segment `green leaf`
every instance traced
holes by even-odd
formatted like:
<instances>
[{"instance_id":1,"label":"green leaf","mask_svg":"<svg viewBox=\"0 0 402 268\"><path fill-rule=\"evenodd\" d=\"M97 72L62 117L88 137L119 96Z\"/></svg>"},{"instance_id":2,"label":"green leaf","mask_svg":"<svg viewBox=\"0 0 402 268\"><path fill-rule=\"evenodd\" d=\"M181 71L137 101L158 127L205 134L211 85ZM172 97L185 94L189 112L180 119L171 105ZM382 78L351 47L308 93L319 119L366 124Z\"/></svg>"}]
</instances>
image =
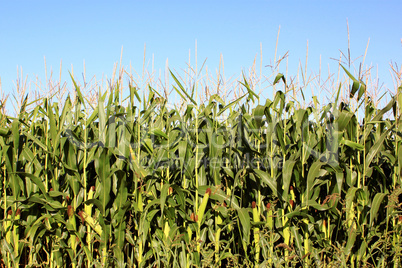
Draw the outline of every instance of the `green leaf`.
<instances>
[{"instance_id":1,"label":"green leaf","mask_svg":"<svg viewBox=\"0 0 402 268\"><path fill-rule=\"evenodd\" d=\"M243 81L245 82L240 82L240 84L242 84L247 90L249 94L248 100L249 98L252 101L254 101L254 98L252 97L257 97L255 98L259 99L259 97L250 87L244 75L244 72L243 75Z\"/></svg>"},{"instance_id":2,"label":"green leaf","mask_svg":"<svg viewBox=\"0 0 402 268\"><path fill-rule=\"evenodd\" d=\"M343 139L343 140L340 141L340 144L344 144L349 147L353 149L356 149L361 151L364 150L364 146L361 144L355 142L351 142L353 141Z\"/></svg>"},{"instance_id":3,"label":"green leaf","mask_svg":"<svg viewBox=\"0 0 402 268\"><path fill-rule=\"evenodd\" d=\"M370 149L365 158L366 158L365 165L365 172L367 173L369 167L375 156L376 156L380 149L383 145L384 141L388 134L395 125L394 123L393 127L385 131Z\"/></svg>"},{"instance_id":4,"label":"green leaf","mask_svg":"<svg viewBox=\"0 0 402 268\"><path fill-rule=\"evenodd\" d=\"M104 207L101 201L97 199L90 199L85 202L84 203L84 204L89 205L93 204L94 205L95 205L103 216L105 213ZM90 214L89 216L91 216Z\"/></svg>"},{"instance_id":5,"label":"green leaf","mask_svg":"<svg viewBox=\"0 0 402 268\"><path fill-rule=\"evenodd\" d=\"M105 146L106 142L106 114L104 104L104 100L100 92L99 91L98 108L99 127L99 141L101 142L100 146Z\"/></svg>"},{"instance_id":6,"label":"green leaf","mask_svg":"<svg viewBox=\"0 0 402 268\"><path fill-rule=\"evenodd\" d=\"M355 78L354 77L341 63L341 66L345 72L349 77L351 79L352 79L353 82L357 82L359 81Z\"/></svg>"},{"instance_id":7,"label":"green leaf","mask_svg":"<svg viewBox=\"0 0 402 268\"><path fill-rule=\"evenodd\" d=\"M350 230L346 231L348 232L348 236L346 247L344 249L345 255L349 256L351 253L351 251L356 241L357 233L357 232L353 225Z\"/></svg>"},{"instance_id":8,"label":"green leaf","mask_svg":"<svg viewBox=\"0 0 402 268\"><path fill-rule=\"evenodd\" d=\"M286 80L283 74L282 73L278 73L274 80L273 85L277 84L280 79L282 79L286 87Z\"/></svg>"},{"instance_id":9,"label":"green leaf","mask_svg":"<svg viewBox=\"0 0 402 268\"><path fill-rule=\"evenodd\" d=\"M172 72L173 71L169 70L170 73L173 78L178 86L179 86L180 89L186 96L194 105L197 105L196 101L186 92L184 88L180 82ZM187 100L186 99L180 92L176 87L174 87L176 91L183 99L183 100Z\"/></svg>"},{"instance_id":10,"label":"green leaf","mask_svg":"<svg viewBox=\"0 0 402 268\"><path fill-rule=\"evenodd\" d=\"M236 198L233 196L228 197L221 189L217 189L217 188L213 186L211 187L210 187L212 191L212 195L209 197L214 200L218 200L221 203L225 202L228 206L233 208L237 210L241 208L240 207L238 203ZM205 186L205 190L207 186Z\"/></svg>"},{"instance_id":11,"label":"green leaf","mask_svg":"<svg viewBox=\"0 0 402 268\"><path fill-rule=\"evenodd\" d=\"M324 175L323 172L327 172L325 170L321 170L321 167L326 163L324 163L320 161L315 161L311 166L308 173L307 180L307 187L306 192L307 190L307 197L306 195L307 200L310 200L311 196L313 193L313 188L316 183L315 184L315 180L316 178Z\"/></svg>"},{"instance_id":12,"label":"green leaf","mask_svg":"<svg viewBox=\"0 0 402 268\"><path fill-rule=\"evenodd\" d=\"M100 191L99 199L101 202L103 210L105 212L104 217L106 213L106 209L110 200L111 185L112 183L111 176L112 172L110 170L110 165L109 161L110 157L106 148L104 148L101 152L98 159L95 159L95 166L100 182L100 187L99 191Z\"/></svg>"},{"instance_id":13,"label":"green leaf","mask_svg":"<svg viewBox=\"0 0 402 268\"><path fill-rule=\"evenodd\" d=\"M351 91L350 93L350 97L353 98L354 96L354 95L360 87L360 83L356 81L354 81L352 85Z\"/></svg>"},{"instance_id":14,"label":"green leaf","mask_svg":"<svg viewBox=\"0 0 402 268\"><path fill-rule=\"evenodd\" d=\"M42 193L46 196L47 196L47 192L44 184L42 180L36 176L32 174L23 172L16 172L16 174L22 177L28 177L34 184L38 186Z\"/></svg>"},{"instance_id":15,"label":"green leaf","mask_svg":"<svg viewBox=\"0 0 402 268\"><path fill-rule=\"evenodd\" d=\"M242 209L237 210L237 212L240 222L240 224L243 236L242 235L243 242L247 245L249 244L249 240L251 227L250 215L249 214L249 209L245 208L240 208Z\"/></svg>"},{"instance_id":16,"label":"green leaf","mask_svg":"<svg viewBox=\"0 0 402 268\"><path fill-rule=\"evenodd\" d=\"M292 160L287 160L285 163L283 170L283 185L284 189L283 196L283 201L287 202L289 201L288 198L289 191L291 180L291 179L293 172L293 168L296 163L296 161Z\"/></svg>"},{"instance_id":17,"label":"green leaf","mask_svg":"<svg viewBox=\"0 0 402 268\"><path fill-rule=\"evenodd\" d=\"M233 101L221 109L220 110L217 115L218 116L220 116L222 113L236 104L243 98L247 95L246 94L242 96Z\"/></svg>"},{"instance_id":18,"label":"green leaf","mask_svg":"<svg viewBox=\"0 0 402 268\"><path fill-rule=\"evenodd\" d=\"M285 156L287 152L284 137L284 132L282 128L279 123L277 124L276 124L274 129L275 131L276 137L278 140L283 153Z\"/></svg>"},{"instance_id":19,"label":"green leaf","mask_svg":"<svg viewBox=\"0 0 402 268\"><path fill-rule=\"evenodd\" d=\"M277 196L281 194L277 192L277 184L273 177L272 179L270 176L267 172L257 169L253 169L252 171L260 178L262 182L268 185L272 191L274 195L274 196L279 197Z\"/></svg>"},{"instance_id":20,"label":"green leaf","mask_svg":"<svg viewBox=\"0 0 402 268\"><path fill-rule=\"evenodd\" d=\"M351 112L350 111L342 110L342 111L339 115L336 121L338 125L338 130L341 132L345 130L351 120L355 115Z\"/></svg>"},{"instance_id":21,"label":"green leaf","mask_svg":"<svg viewBox=\"0 0 402 268\"><path fill-rule=\"evenodd\" d=\"M73 82L75 89L76 89L77 97L80 103L84 105L85 108L85 104L84 99L79 86L77 85L75 80L70 72L69 73L71 78Z\"/></svg>"},{"instance_id":22,"label":"green leaf","mask_svg":"<svg viewBox=\"0 0 402 268\"><path fill-rule=\"evenodd\" d=\"M166 197L167 198L170 185L170 184L165 183L167 184L164 184L161 190L160 197L160 203L161 211L161 215L165 215L163 214L164 210L166 201Z\"/></svg>"},{"instance_id":23,"label":"green leaf","mask_svg":"<svg viewBox=\"0 0 402 268\"><path fill-rule=\"evenodd\" d=\"M374 198L371 205L370 214L370 226L373 226L375 220L376 220L378 216L377 212L378 213L380 206L383 201L384 197L388 196L387 195L386 193L377 193L374 197Z\"/></svg>"},{"instance_id":24,"label":"green leaf","mask_svg":"<svg viewBox=\"0 0 402 268\"><path fill-rule=\"evenodd\" d=\"M168 137L162 130L155 128L153 129L151 129L149 133L157 136L162 137L166 139L168 139Z\"/></svg>"},{"instance_id":25,"label":"green leaf","mask_svg":"<svg viewBox=\"0 0 402 268\"><path fill-rule=\"evenodd\" d=\"M366 86L362 81L358 81L342 64L341 66L346 73L353 82L352 87L350 93L350 97L353 98L356 92L359 91L357 100L359 101L362 96L366 90Z\"/></svg>"}]
</instances>

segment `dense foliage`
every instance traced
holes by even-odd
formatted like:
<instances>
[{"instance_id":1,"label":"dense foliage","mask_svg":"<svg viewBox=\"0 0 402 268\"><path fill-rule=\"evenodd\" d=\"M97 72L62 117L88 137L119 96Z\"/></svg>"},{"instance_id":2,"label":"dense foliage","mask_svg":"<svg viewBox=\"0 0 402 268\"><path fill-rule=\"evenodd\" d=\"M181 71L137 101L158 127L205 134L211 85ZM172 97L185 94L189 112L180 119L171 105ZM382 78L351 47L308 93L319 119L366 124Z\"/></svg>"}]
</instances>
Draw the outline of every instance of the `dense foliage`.
<instances>
[{"instance_id":1,"label":"dense foliage","mask_svg":"<svg viewBox=\"0 0 402 268\"><path fill-rule=\"evenodd\" d=\"M1 233L1 266L56 267L209 267L213 266L232 267L246 266L257 267L400 267L402 254L401 171L402 161L401 126L397 119L402 111L402 95L394 96L384 108L378 109L366 94L365 85L345 70L353 82L349 96L363 112L338 99L318 109L318 104L303 108L287 97L286 78L279 73L273 84L283 85L286 90L274 92L273 99L261 100L252 90L246 78L241 83L249 92L233 102L225 103L219 95L212 95L207 103L197 103L194 98L195 88L188 92L174 75L175 89L187 102L183 109L170 107L164 98L149 86L146 97L140 98L136 87L130 86L128 99L122 100L119 83L100 93L97 106L90 107L76 84L76 99L68 97L63 105L44 98L41 105L27 112L27 99L16 119L4 114L0 119Z\"/></svg>"}]
</instances>

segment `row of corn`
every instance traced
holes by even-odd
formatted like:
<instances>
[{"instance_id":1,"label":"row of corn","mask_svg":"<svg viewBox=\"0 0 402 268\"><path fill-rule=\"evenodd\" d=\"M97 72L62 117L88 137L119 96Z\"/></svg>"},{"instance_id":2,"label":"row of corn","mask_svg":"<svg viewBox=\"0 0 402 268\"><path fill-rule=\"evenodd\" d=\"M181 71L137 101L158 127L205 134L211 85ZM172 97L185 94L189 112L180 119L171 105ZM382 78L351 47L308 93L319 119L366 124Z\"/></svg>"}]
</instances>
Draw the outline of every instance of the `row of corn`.
<instances>
[{"instance_id":1,"label":"row of corn","mask_svg":"<svg viewBox=\"0 0 402 268\"><path fill-rule=\"evenodd\" d=\"M76 99L68 97L62 105L43 97L41 105L31 108L26 97L17 118L2 114L0 120L0 214L1 267L242 267L400 267L402 251L401 241L402 221L401 204L402 128L398 120L402 110L402 95L398 92L383 108L378 109L367 95L365 84L344 70L353 83L339 86L339 91L346 90L350 93L350 102L342 101L338 97L331 103L321 106L317 103L306 108L287 97L293 90L281 73L276 77L273 84L284 89L276 91L271 99L261 100L245 78L241 83L247 94L226 104L219 95L212 95L207 103L196 103L196 89L186 90L172 72L176 84L172 87L187 103L180 108L172 108L162 96L150 86L143 92L129 84L127 98L123 98L122 85L116 83L105 92L101 92L96 106L90 105L75 82Z\"/></svg>"}]
</instances>

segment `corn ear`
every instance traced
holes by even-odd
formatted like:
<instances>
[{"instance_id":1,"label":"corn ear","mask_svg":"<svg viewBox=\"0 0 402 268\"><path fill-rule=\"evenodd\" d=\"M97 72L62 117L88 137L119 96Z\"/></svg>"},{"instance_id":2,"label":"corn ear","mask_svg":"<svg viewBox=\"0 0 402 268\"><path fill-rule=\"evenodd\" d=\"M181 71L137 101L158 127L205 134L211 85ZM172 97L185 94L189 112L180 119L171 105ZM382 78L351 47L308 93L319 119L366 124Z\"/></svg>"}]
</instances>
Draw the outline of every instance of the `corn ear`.
<instances>
[{"instance_id":1,"label":"corn ear","mask_svg":"<svg viewBox=\"0 0 402 268\"><path fill-rule=\"evenodd\" d=\"M103 234L102 228L98 222L97 222L90 216L83 211L81 211L80 214L80 216L84 219L86 223L88 223L95 232L100 236Z\"/></svg>"},{"instance_id":2,"label":"corn ear","mask_svg":"<svg viewBox=\"0 0 402 268\"><path fill-rule=\"evenodd\" d=\"M11 239L12 233L11 228L12 214L12 210L10 209L7 214L7 219L8 220L4 221L4 226L6 233L6 240L8 244L11 244Z\"/></svg>"},{"instance_id":3,"label":"corn ear","mask_svg":"<svg viewBox=\"0 0 402 268\"><path fill-rule=\"evenodd\" d=\"M18 221L20 220L21 210L17 208L15 216L15 221L18 223L13 225L13 236L14 250L15 256L18 256L19 242L19 232Z\"/></svg>"},{"instance_id":4,"label":"corn ear","mask_svg":"<svg viewBox=\"0 0 402 268\"><path fill-rule=\"evenodd\" d=\"M269 203L268 202L266 206L267 210L267 214L265 215L267 215L266 219L268 228L271 230L272 230L274 225L273 216L273 210L271 208L271 204Z\"/></svg>"},{"instance_id":5,"label":"corn ear","mask_svg":"<svg viewBox=\"0 0 402 268\"><path fill-rule=\"evenodd\" d=\"M254 227L253 229L254 235L255 254L255 259L256 263L255 267L259 267L258 266L260 251L260 231L258 227ZM260 221L260 215L259 215L255 200L252 203L252 208L253 220L255 223L259 223Z\"/></svg>"},{"instance_id":6,"label":"corn ear","mask_svg":"<svg viewBox=\"0 0 402 268\"><path fill-rule=\"evenodd\" d=\"M198 209L197 215L197 221L199 226L200 226L204 215L209 198L211 194L211 189L209 188L207 188L206 192Z\"/></svg>"},{"instance_id":7,"label":"corn ear","mask_svg":"<svg viewBox=\"0 0 402 268\"><path fill-rule=\"evenodd\" d=\"M168 239L169 237L170 230L170 226L168 221L165 221L164 231L165 239Z\"/></svg>"}]
</instances>

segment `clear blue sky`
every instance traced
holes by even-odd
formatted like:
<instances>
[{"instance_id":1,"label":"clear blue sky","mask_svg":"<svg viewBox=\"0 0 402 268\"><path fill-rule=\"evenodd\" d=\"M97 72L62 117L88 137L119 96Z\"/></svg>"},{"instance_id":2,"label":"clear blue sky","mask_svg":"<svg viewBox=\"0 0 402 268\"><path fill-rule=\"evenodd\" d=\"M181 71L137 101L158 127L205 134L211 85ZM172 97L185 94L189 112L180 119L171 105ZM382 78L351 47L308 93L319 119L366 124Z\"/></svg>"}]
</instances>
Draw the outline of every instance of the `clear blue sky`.
<instances>
[{"instance_id":1,"label":"clear blue sky","mask_svg":"<svg viewBox=\"0 0 402 268\"><path fill-rule=\"evenodd\" d=\"M45 77L44 57L46 57L48 73L52 70L58 78L60 61L63 60L63 80L69 80L68 72L73 64L75 77L81 75L85 59L87 77L104 75L111 76L114 64L120 60L120 53L123 46L123 66L129 66L130 61L134 69L141 73L145 43L147 63L154 57L154 69L164 72L166 59L169 58L169 67L179 71L187 65L190 49L194 65L194 48L197 40L198 68L207 57L207 65L210 70L218 69L220 54L224 59L226 77L237 75L251 66L256 55L259 64L261 43L263 52L263 66L273 62L278 29L280 25L278 56L289 50L289 75L296 75L299 60L305 64L307 40L309 45L309 64L308 73L319 71L320 54L324 71L330 63L332 73L336 72L337 64L332 58L339 58L340 51L347 52L348 44L346 20L349 21L351 53L353 58L363 55L369 38L370 42L365 64L378 67L380 83L389 88L393 88L389 65L391 60L402 66L402 1L338 1L256 1L225 1L221 0L209 1L75 1L1 1L0 6L0 75L3 94L13 94L17 77L17 65L22 68L29 81L38 76L44 83ZM268 67L263 67L263 75L272 74ZM285 71L284 64L280 71Z\"/></svg>"}]
</instances>

